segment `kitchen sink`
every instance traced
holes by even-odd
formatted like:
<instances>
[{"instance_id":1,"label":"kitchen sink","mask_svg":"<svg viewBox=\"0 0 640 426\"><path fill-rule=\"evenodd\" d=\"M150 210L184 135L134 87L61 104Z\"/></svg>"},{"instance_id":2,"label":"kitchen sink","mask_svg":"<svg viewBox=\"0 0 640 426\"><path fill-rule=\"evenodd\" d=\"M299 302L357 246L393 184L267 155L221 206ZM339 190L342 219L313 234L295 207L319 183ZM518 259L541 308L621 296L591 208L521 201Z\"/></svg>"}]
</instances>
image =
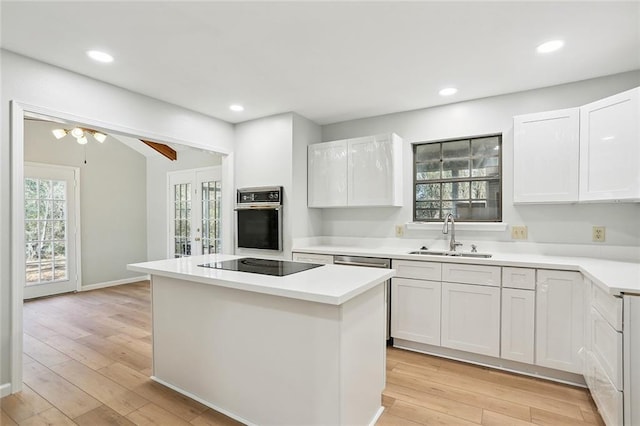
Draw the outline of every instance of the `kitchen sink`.
<instances>
[{"instance_id":1,"label":"kitchen sink","mask_svg":"<svg viewBox=\"0 0 640 426\"><path fill-rule=\"evenodd\" d=\"M415 250L417 251L412 251L407 254L425 255L446 256L459 257L482 258L491 258L493 255L485 253L467 252L459 252L443 251L421 250Z\"/></svg>"}]
</instances>

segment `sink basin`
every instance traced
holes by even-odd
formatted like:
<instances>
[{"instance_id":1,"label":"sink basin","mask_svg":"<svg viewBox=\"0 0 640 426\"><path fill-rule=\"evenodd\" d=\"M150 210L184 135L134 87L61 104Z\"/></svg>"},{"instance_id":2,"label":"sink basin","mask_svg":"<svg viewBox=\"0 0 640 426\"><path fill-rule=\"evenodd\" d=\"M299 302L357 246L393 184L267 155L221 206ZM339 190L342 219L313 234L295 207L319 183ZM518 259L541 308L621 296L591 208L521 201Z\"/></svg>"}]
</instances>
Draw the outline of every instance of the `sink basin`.
<instances>
[{"instance_id":1,"label":"sink basin","mask_svg":"<svg viewBox=\"0 0 640 426\"><path fill-rule=\"evenodd\" d=\"M491 258L493 255L485 253L465 252L438 251L426 250L415 250L417 251L412 251L407 254L427 255L444 256L460 257L483 258Z\"/></svg>"}]
</instances>

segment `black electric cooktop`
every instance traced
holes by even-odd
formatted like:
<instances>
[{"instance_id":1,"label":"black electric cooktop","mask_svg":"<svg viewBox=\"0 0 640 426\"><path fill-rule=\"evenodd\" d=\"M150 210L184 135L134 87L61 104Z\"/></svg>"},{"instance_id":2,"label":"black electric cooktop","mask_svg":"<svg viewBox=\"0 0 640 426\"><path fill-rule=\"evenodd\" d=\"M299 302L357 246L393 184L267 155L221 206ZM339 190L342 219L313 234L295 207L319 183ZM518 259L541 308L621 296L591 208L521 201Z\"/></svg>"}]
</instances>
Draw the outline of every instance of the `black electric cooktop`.
<instances>
[{"instance_id":1,"label":"black electric cooktop","mask_svg":"<svg viewBox=\"0 0 640 426\"><path fill-rule=\"evenodd\" d=\"M197 266L203 267L226 270L276 276L284 276L323 266L322 264L317 264L296 262L254 258L242 258L238 259L202 264Z\"/></svg>"}]
</instances>

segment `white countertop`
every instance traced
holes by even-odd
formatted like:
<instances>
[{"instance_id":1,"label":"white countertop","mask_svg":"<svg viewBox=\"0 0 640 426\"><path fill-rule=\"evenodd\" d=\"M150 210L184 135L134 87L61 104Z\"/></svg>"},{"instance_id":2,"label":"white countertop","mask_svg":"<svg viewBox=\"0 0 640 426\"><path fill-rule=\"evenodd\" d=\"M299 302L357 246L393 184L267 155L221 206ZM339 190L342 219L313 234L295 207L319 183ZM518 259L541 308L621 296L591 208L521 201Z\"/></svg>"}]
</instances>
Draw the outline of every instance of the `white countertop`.
<instances>
[{"instance_id":1,"label":"white countertop","mask_svg":"<svg viewBox=\"0 0 640 426\"><path fill-rule=\"evenodd\" d=\"M340 305L394 276L394 270L388 269L327 265L281 277L201 267L196 265L200 264L241 258L246 256L218 255L189 256L188 257L131 264L127 266L129 270L212 285L308 301L336 305Z\"/></svg>"},{"instance_id":2,"label":"white countertop","mask_svg":"<svg viewBox=\"0 0 640 426\"><path fill-rule=\"evenodd\" d=\"M579 271L611 294L616 295L623 293L640 294L640 264L632 262L623 262L585 257L574 257L552 256L537 254L515 253L492 253L492 258L474 258L431 255L412 255L408 253L410 249L394 247L380 247L374 248L322 245L295 248L293 252L374 257L396 259L459 263L534 268Z\"/></svg>"}]
</instances>

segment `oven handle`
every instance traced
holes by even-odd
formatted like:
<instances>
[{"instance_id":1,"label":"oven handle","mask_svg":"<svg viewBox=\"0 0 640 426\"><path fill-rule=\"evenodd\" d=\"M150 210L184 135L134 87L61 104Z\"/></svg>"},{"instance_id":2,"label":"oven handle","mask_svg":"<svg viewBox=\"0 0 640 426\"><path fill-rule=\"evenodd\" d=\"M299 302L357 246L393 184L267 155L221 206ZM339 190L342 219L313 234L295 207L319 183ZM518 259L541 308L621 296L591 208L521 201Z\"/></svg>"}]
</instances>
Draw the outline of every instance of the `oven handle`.
<instances>
[{"instance_id":1,"label":"oven handle","mask_svg":"<svg viewBox=\"0 0 640 426\"><path fill-rule=\"evenodd\" d=\"M234 209L235 211L250 210L279 210L283 207L281 206L239 206Z\"/></svg>"},{"instance_id":2,"label":"oven handle","mask_svg":"<svg viewBox=\"0 0 640 426\"><path fill-rule=\"evenodd\" d=\"M355 266L369 267L380 268L388 268L387 264L381 263L368 263L360 262L348 261L334 260L334 264L342 265Z\"/></svg>"}]
</instances>

